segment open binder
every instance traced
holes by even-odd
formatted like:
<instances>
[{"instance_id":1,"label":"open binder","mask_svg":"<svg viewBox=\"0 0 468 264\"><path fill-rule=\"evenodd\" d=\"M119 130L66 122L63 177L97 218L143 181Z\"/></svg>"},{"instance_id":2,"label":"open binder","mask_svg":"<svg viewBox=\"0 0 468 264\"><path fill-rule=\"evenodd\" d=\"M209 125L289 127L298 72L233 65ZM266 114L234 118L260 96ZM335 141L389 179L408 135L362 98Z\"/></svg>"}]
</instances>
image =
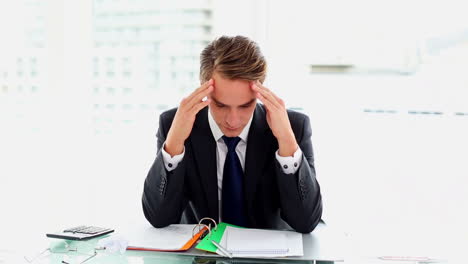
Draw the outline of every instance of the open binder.
<instances>
[{"instance_id":1,"label":"open binder","mask_svg":"<svg viewBox=\"0 0 468 264\"><path fill-rule=\"evenodd\" d=\"M202 218L198 224L187 225L185 224L175 224L162 228L147 227L139 232L141 234L132 239L130 236L128 250L158 251L171 252L183 252L192 248L198 241L198 245L194 248L209 252L216 253L216 247L212 244L211 240L218 242L220 242L222 238L224 230L227 226L235 226L224 223L217 224L216 221L210 218Z\"/></svg>"},{"instance_id":2,"label":"open binder","mask_svg":"<svg viewBox=\"0 0 468 264\"><path fill-rule=\"evenodd\" d=\"M201 250L203 250L209 252L216 253L218 249L215 245L211 242L212 240L220 244L227 226L238 227L238 226L222 222L218 223L213 229L209 230L208 234L202 239L200 241L195 248Z\"/></svg>"},{"instance_id":3,"label":"open binder","mask_svg":"<svg viewBox=\"0 0 468 264\"><path fill-rule=\"evenodd\" d=\"M217 224L212 218L202 218L198 224L189 225L183 224L176 224L163 228L148 227L140 232L138 236L135 240L129 239L129 243L128 250L160 251L173 252L184 252L194 247L195 249L217 254L227 257L272 257L303 256L302 234L296 232L288 231L257 229L250 229L222 222Z\"/></svg>"}]
</instances>

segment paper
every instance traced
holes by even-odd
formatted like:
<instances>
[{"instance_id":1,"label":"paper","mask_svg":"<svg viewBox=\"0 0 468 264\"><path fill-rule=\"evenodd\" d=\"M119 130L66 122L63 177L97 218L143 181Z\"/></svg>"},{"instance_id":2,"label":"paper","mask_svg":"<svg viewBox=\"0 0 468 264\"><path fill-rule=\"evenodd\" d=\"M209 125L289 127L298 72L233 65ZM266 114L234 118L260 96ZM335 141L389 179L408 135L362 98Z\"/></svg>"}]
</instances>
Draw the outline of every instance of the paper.
<instances>
[{"instance_id":1,"label":"paper","mask_svg":"<svg viewBox=\"0 0 468 264\"><path fill-rule=\"evenodd\" d=\"M288 248L286 242L286 235L283 233L266 230L244 229L240 229L236 228L228 227L225 234L227 239L226 248L232 253L238 253L243 254L248 253L271 254L283 254L288 252Z\"/></svg>"},{"instance_id":2,"label":"paper","mask_svg":"<svg viewBox=\"0 0 468 264\"><path fill-rule=\"evenodd\" d=\"M125 253L126 250L128 246L128 240L122 236L114 235L113 236L107 237L99 240L98 245L100 247L105 248L105 251L109 253L113 253L120 252L121 254Z\"/></svg>"},{"instance_id":3,"label":"paper","mask_svg":"<svg viewBox=\"0 0 468 264\"><path fill-rule=\"evenodd\" d=\"M297 256L303 256L302 234L290 231L267 230L259 229L246 229L227 226L220 244L232 253L234 257L274 257Z\"/></svg>"},{"instance_id":4,"label":"paper","mask_svg":"<svg viewBox=\"0 0 468 264\"><path fill-rule=\"evenodd\" d=\"M182 248L192 237L192 233L193 229L196 225L190 224L179 224L175 225L171 225L163 228L146 227L141 231L126 235L129 243L128 247L148 249L165 250L178 250Z\"/></svg>"}]
</instances>

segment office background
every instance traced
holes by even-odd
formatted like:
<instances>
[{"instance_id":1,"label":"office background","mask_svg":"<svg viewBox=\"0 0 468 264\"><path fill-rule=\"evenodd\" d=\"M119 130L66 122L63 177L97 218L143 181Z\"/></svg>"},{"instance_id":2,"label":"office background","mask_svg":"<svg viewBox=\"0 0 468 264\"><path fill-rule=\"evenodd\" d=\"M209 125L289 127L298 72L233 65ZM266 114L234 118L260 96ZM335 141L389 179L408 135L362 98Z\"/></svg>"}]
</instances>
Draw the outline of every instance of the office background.
<instances>
[{"instance_id":1,"label":"office background","mask_svg":"<svg viewBox=\"0 0 468 264\"><path fill-rule=\"evenodd\" d=\"M258 42L269 63L266 85L283 98L289 107L311 115L317 174L324 196L324 220L350 233L393 242L403 233L418 236L433 232L467 238L468 133L468 19L464 13L468 6L462 1L315 1L243 1L198 0L194 1L108 0L59 1L20 0L1 3L0 14L0 161L1 244L14 240L17 227L40 236L58 227L85 224L109 226L143 220L140 200L144 178L156 154L156 132L159 112L176 106L181 98L198 86L199 53L215 36L243 34Z\"/></svg>"}]
</instances>

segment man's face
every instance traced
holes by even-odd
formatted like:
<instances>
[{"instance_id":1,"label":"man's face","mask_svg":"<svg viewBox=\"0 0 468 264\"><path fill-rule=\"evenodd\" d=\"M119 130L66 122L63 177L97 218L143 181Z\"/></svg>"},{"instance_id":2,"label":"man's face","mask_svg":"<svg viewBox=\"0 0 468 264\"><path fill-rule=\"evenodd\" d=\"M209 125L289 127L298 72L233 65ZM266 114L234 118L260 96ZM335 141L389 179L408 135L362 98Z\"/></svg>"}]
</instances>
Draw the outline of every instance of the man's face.
<instances>
[{"instance_id":1,"label":"man's face","mask_svg":"<svg viewBox=\"0 0 468 264\"><path fill-rule=\"evenodd\" d=\"M250 82L243 80L232 80L224 78L222 76L215 72L212 77L214 81L214 91L208 96L211 100L209 108L215 121L225 136L232 137L239 136L243 129L251 118L256 105L256 98L254 93L250 86Z\"/></svg>"}]
</instances>

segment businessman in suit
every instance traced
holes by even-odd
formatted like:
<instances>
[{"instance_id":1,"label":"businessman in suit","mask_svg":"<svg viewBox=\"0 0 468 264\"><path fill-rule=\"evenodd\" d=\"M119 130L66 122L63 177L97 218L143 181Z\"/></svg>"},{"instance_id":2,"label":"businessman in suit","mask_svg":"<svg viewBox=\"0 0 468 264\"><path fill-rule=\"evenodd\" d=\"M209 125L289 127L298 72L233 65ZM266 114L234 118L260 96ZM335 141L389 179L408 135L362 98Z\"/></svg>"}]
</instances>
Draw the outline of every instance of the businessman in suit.
<instances>
[{"instance_id":1,"label":"businessman in suit","mask_svg":"<svg viewBox=\"0 0 468 264\"><path fill-rule=\"evenodd\" d=\"M202 217L210 217L216 220L247 227L259 228L291 229L304 233L311 232L321 220L322 208L320 188L315 176L314 159L312 147L310 121L306 115L286 109L284 101L263 85L266 74L266 62L257 44L246 37L239 36L231 37L223 36L210 43L201 53L200 77L202 85L182 101L178 108L166 111L160 115L157 136L157 156L145 180L142 201L145 217L156 228L178 223L197 223Z\"/></svg>"}]
</instances>

